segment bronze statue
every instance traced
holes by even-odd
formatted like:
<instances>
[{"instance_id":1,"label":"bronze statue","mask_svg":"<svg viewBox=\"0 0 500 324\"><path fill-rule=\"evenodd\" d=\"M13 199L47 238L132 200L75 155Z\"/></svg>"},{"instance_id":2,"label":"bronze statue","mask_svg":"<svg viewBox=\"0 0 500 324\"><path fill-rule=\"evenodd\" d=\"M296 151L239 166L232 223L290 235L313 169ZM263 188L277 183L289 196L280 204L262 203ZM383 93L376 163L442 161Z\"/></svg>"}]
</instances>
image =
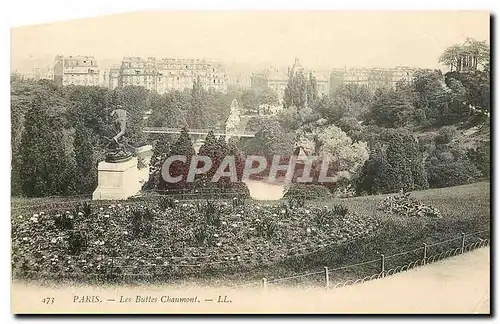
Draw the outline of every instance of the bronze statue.
<instances>
[{"instance_id":1,"label":"bronze statue","mask_svg":"<svg viewBox=\"0 0 500 324\"><path fill-rule=\"evenodd\" d=\"M128 116L129 116L128 112L120 105L117 105L115 109L110 113L110 116L115 118L113 122L118 129L118 133L111 139L107 147L106 161L115 163L128 161L132 158L132 154L128 148L128 144L124 136L126 132Z\"/></svg>"},{"instance_id":2,"label":"bronze statue","mask_svg":"<svg viewBox=\"0 0 500 324\"><path fill-rule=\"evenodd\" d=\"M110 115L112 117L116 116L115 123L115 125L119 127L119 133L116 134L113 138L113 139L118 145L118 140L125 134L126 130L127 120L128 114L126 110L122 109L122 105L118 105L116 109L112 111Z\"/></svg>"}]
</instances>

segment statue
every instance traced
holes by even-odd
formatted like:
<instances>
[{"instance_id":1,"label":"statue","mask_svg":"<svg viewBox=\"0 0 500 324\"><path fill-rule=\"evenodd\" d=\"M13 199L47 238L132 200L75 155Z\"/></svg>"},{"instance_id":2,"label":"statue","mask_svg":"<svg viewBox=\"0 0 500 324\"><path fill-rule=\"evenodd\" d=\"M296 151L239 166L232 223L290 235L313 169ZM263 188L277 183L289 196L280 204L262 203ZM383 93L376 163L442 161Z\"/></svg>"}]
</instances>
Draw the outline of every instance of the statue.
<instances>
[{"instance_id":1,"label":"statue","mask_svg":"<svg viewBox=\"0 0 500 324\"><path fill-rule=\"evenodd\" d=\"M106 162L116 163L119 162L124 162L129 160L132 158L132 154L130 151L130 147L127 142L124 136L126 132L127 125L128 113L121 105L117 105L116 109L113 110L110 115L111 117L115 117L114 124L118 129L117 133L109 142L107 146L106 158Z\"/></svg>"},{"instance_id":2,"label":"statue","mask_svg":"<svg viewBox=\"0 0 500 324\"><path fill-rule=\"evenodd\" d=\"M241 114L240 109L238 103L236 99L234 99L231 104L230 108L230 112L227 120L226 121L226 133L232 133L237 131L241 122Z\"/></svg>"}]
</instances>

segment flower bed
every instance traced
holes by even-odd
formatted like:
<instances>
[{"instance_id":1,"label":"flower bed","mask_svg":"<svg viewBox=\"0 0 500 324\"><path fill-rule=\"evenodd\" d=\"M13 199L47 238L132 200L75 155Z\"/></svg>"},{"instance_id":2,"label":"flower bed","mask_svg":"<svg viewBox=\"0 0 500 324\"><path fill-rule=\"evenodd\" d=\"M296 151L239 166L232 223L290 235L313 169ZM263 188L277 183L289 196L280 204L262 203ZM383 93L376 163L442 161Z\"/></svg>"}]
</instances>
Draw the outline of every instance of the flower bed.
<instances>
[{"instance_id":1,"label":"flower bed","mask_svg":"<svg viewBox=\"0 0 500 324\"><path fill-rule=\"evenodd\" d=\"M264 205L235 198L229 201L180 202L167 197L157 201L142 201L108 204L81 204L71 209L66 206L36 213L16 215L12 221L12 263L14 277L32 277L44 273L57 277L62 275L87 277L98 274L107 278L125 275L150 275L165 279L199 273L207 274L216 271L241 271L264 265L269 265L292 258L307 256L319 251L360 238L376 230L380 224L371 217L361 217L342 206L324 207L290 207L286 205Z\"/></svg>"}]
</instances>

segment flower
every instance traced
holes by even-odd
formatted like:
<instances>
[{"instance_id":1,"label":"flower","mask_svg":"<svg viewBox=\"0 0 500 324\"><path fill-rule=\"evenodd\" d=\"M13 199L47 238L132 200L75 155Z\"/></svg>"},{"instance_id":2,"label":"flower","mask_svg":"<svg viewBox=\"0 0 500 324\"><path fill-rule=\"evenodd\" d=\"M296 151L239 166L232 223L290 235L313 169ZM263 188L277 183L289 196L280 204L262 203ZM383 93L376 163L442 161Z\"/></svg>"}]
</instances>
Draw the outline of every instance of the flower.
<instances>
[{"instance_id":1,"label":"flower","mask_svg":"<svg viewBox=\"0 0 500 324\"><path fill-rule=\"evenodd\" d=\"M34 215L33 213L33 217L38 217L39 215L35 213Z\"/></svg>"},{"instance_id":2,"label":"flower","mask_svg":"<svg viewBox=\"0 0 500 324\"><path fill-rule=\"evenodd\" d=\"M105 214L104 216L105 218L109 218L111 216L109 214Z\"/></svg>"},{"instance_id":3,"label":"flower","mask_svg":"<svg viewBox=\"0 0 500 324\"><path fill-rule=\"evenodd\" d=\"M305 212L306 214L310 214L310 210L307 210L306 208Z\"/></svg>"},{"instance_id":4,"label":"flower","mask_svg":"<svg viewBox=\"0 0 500 324\"><path fill-rule=\"evenodd\" d=\"M275 213L272 215L275 217L279 216Z\"/></svg>"},{"instance_id":5,"label":"flower","mask_svg":"<svg viewBox=\"0 0 500 324\"><path fill-rule=\"evenodd\" d=\"M105 209L102 207L100 207L99 210L102 211Z\"/></svg>"},{"instance_id":6,"label":"flower","mask_svg":"<svg viewBox=\"0 0 500 324\"><path fill-rule=\"evenodd\" d=\"M33 216L30 220L34 222L34 223L38 223L38 218L34 217Z\"/></svg>"},{"instance_id":7,"label":"flower","mask_svg":"<svg viewBox=\"0 0 500 324\"><path fill-rule=\"evenodd\" d=\"M219 237L219 235L217 234L212 235L215 237Z\"/></svg>"},{"instance_id":8,"label":"flower","mask_svg":"<svg viewBox=\"0 0 500 324\"><path fill-rule=\"evenodd\" d=\"M216 245L217 246L219 247L223 245L222 244L221 242L217 242Z\"/></svg>"},{"instance_id":9,"label":"flower","mask_svg":"<svg viewBox=\"0 0 500 324\"><path fill-rule=\"evenodd\" d=\"M241 217L241 214L238 213L234 216L238 217Z\"/></svg>"},{"instance_id":10,"label":"flower","mask_svg":"<svg viewBox=\"0 0 500 324\"><path fill-rule=\"evenodd\" d=\"M223 225L227 225L227 222L226 221L222 221L221 224Z\"/></svg>"},{"instance_id":11,"label":"flower","mask_svg":"<svg viewBox=\"0 0 500 324\"><path fill-rule=\"evenodd\" d=\"M21 240L26 241L28 240L28 237L22 237L24 238Z\"/></svg>"},{"instance_id":12,"label":"flower","mask_svg":"<svg viewBox=\"0 0 500 324\"><path fill-rule=\"evenodd\" d=\"M83 213L82 212L78 212L78 213L79 216L83 216Z\"/></svg>"},{"instance_id":13,"label":"flower","mask_svg":"<svg viewBox=\"0 0 500 324\"><path fill-rule=\"evenodd\" d=\"M238 225L235 223L234 222L231 226L234 228L236 228Z\"/></svg>"},{"instance_id":14,"label":"flower","mask_svg":"<svg viewBox=\"0 0 500 324\"><path fill-rule=\"evenodd\" d=\"M306 231L309 235L311 233L311 229L309 228L307 228Z\"/></svg>"},{"instance_id":15,"label":"flower","mask_svg":"<svg viewBox=\"0 0 500 324\"><path fill-rule=\"evenodd\" d=\"M124 235L128 235L128 231L124 231L123 233Z\"/></svg>"},{"instance_id":16,"label":"flower","mask_svg":"<svg viewBox=\"0 0 500 324\"><path fill-rule=\"evenodd\" d=\"M52 238L51 241L51 243L56 243L57 242L57 238Z\"/></svg>"},{"instance_id":17,"label":"flower","mask_svg":"<svg viewBox=\"0 0 500 324\"><path fill-rule=\"evenodd\" d=\"M118 207L121 207L121 204L117 204Z\"/></svg>"},{"instance_id":18,"label":"flower","mask_svg":"<svg viewBox=\"0 0 500 324\"><path fill-rule=\"evenodd\" d=\"M286 213L286 210L284 209L282 209L281 213L284 214Z\"/></svg>"},{"instance_id":19,"label":"flower","mask_svg":"<svg viewBox=\"0 0 500 324\"><path fill-rule=\"evenodd\" d=\"M174 203L179 203L179 200L174 200Z\"/></svg>"}]
</instances>

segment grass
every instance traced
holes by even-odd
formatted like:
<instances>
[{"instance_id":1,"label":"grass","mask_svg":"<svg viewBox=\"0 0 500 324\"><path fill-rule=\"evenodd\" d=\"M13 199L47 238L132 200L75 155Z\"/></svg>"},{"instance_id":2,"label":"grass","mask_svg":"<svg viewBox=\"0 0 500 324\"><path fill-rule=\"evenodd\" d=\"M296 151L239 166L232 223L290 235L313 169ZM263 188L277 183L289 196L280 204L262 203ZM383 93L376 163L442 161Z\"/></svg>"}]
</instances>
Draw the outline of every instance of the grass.
<instances>
[{"instance_id":1,"label":"grass","mask_svg":"<svg viewBox=\"0 0 500 324\"><path fill-rule=\"evenodd\" d=\"M471 233L490 229L490 182L479 182L468 185L412 192L411 196L440 210L443 217L438 219L407 218L395 215L389 215L377 209L378 203L388 195L369 196L350 198L330 198L305 203L312 205L342 205L359 214L376 217L382 225L380 230L358 241L302 258L273 264L262 265L247 272L236 271L223 273L207 272L172 281L172 285L186 283L212 286L217 285L230 286L260 281L264 276L270 280L320 270L327 265L330 269L367 261L380 259L380 253L389 256L402 252L422 248L423 243L431 244L450 239L458 239L445 244L434 246L428 250L429 255L461 246L460 232ZM329 277L333 283L377 273L381 263L375 262L371 264L333 273ZM406 255L386 259L386 270L422 257L422 249ZM13 206L35 205L41 202L49 205L62 199L47 198L31 200L31 199L13 199ZM324 275L319 274L310 277L291 280L283 283L292 285L311 284L322 284ZM477 240L477 236L467 237L467 242ZM485 238L489 237L487 232L478 237Z\"/></svg>"}]
</instances>

